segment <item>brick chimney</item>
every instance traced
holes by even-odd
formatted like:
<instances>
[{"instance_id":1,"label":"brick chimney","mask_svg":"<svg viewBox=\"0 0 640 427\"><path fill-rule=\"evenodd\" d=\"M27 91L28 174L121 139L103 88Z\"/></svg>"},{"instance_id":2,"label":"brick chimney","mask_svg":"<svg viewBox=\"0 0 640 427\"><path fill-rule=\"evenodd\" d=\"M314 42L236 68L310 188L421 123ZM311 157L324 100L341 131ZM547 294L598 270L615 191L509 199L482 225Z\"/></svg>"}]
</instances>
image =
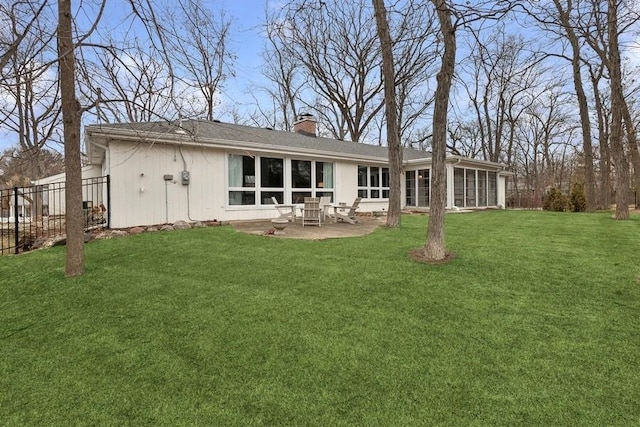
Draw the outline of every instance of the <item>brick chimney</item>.
<instances>
[{"instance_id":1,"label":"brick chimney","mask_svg":"<svg viewBox=\"0 0 640 427\"><path fill-rule=\"evenodd\" d=\"M301 134L307 136L316 137L316 121L313 115L306 113L308 114L300 114L297 118L293 125L293 129L295 133Z\"/></svg>"}]
</instances>

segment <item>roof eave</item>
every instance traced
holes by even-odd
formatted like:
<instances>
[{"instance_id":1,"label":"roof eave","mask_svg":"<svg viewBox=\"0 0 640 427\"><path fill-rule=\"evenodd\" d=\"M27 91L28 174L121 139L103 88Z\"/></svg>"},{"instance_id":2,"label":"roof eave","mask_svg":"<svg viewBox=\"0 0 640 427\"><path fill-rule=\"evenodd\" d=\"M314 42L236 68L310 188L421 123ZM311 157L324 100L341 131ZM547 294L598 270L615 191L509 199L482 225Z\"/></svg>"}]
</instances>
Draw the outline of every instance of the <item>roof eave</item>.
<instances>
[{"instance_id":1,"label":"roof eave","mask_svg":"<svg viewBox=\"0 0 640 427\"><path fill-rule=\"evenodd\" d=\"M265 153L296 154L313 157L322 157L340 160L353 161L365 161L383 163L388 163L388 159L384 157L345 153L338 153L334 151L274 145L257 142L231 140L215 138L208 138L198 137L198 141L187 134L164 134L155 132L137 131L128 129L110 128L108 133L99 128L88 128L86 134L87 145L94 144L100 147L92 138L103 138L107 142L111 140L125 141L130 140L141 140L151 141L155 144L176 145L206 147L212 147L225 150L247 151L247 150Z\"/></svg>"}]
</instances>

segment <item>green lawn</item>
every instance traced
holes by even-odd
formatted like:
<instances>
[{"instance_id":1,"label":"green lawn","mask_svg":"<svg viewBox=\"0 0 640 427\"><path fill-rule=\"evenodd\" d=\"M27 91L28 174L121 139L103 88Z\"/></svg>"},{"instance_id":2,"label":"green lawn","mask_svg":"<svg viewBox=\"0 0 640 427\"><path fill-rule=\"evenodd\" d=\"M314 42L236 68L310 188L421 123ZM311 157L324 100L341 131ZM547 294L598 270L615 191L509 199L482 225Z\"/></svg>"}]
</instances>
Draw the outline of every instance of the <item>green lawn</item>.
<instances>
[{"instance_id":1,"label":"green lawn","mask_svg":"<svg viewBox=\"0 0 640 427\"><path fill-rule=\"evenodd\" d=\"M70 426L74 425L227 426L285 425L290 426L401 426L422 425L479 426L640 425L640 216L624 222L613 221L608 214L588 214L494 211L446 216L447 247L458 256L448 265L431 266L411 261L407 252L424 244L427 217L405 215L401 230L380 229L366 237L318 241L287 240L240 234L227 227L144 234L121 239L92 242L86 246L86 272L80 279L63 279L64 248L56 248L0 259L0 425Z\"/></svg>"}]
</instances>

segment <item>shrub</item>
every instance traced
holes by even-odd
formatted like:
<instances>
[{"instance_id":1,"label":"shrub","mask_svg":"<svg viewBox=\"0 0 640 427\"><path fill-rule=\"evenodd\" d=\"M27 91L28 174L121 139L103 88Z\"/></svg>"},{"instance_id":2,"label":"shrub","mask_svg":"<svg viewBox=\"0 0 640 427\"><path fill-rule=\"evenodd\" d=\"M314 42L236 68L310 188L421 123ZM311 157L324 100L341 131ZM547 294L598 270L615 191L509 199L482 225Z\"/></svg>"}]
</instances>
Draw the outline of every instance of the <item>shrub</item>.
<instances>
[{"instance_id":1,"label":"shrub","mask_svg":"<svg viewBox=\"0 0 640 427\"><path fill-rule=\"evenodd\" d=\"M586 212L586 201L584 187L583 183L575 182L572 187L570 197L570 204L572 212Z\"/></svg>"},{"instance_id":2,"label":"shrub","mask_svg":"<svg viewBox=\"0 0 640 427\"><path fill-rule=\"evenodd\" d=\"M545 210L561 212L567 210L569 202L567 196L563 195L560 189L553 187L548 192L544 198L543 203L543 209Z\"/></svg>"}]
</instances>

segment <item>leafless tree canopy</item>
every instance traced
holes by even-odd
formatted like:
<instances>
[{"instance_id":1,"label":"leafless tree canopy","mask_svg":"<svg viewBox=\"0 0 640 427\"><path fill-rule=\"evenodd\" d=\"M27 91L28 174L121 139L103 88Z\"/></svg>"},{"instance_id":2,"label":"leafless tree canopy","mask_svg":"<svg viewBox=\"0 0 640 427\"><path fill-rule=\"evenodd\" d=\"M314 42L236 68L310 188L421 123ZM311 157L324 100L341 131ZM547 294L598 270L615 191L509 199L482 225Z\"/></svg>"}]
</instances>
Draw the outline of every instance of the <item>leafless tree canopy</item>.
<instances>
[{"instance_id":1,"label":"leafless tree canopy","mask_svg":"<svg viewBox=\"0 0 640 427\"><path fill-rule=\"evenodd\" d=\"M566 193L574 182L584 183L588 209L605 208L619 196L640 192L640 151L637 140L640 112L638 66L640 9L636 0L580 0L433 2L406 0L399 2L380 2L386 9L392 48L396 113L401 142L405 146L430 150L435 142L434 100L445 45L438 13L445 6L458 42L451 84L444 147L448 152L505 163L517 174L509 185L509 204L539 206L548 188L557 187ZM74 4L70 12L76 58L76 94L83 122L134 122L183 118L220 119L290 130L299 113L314 113L324 136L385 145L388 131L384 109L382 57L373 4L367 0L293 0L264 3L264 21L260 28L263 45L263 76L234 89L229 84L237 72L233 40L241 40L232 15L204 0L126 0L107 23L97 19L104 1L86 0ZM6 144L32 167L23 170L28 180L50 173L40 154L45 150L62 150L63 139L56 28L58 21L56 1L0 0L0 122ZM247 101L236 102L243 90L252 94Z\"/></svg>"}]
</instances>

